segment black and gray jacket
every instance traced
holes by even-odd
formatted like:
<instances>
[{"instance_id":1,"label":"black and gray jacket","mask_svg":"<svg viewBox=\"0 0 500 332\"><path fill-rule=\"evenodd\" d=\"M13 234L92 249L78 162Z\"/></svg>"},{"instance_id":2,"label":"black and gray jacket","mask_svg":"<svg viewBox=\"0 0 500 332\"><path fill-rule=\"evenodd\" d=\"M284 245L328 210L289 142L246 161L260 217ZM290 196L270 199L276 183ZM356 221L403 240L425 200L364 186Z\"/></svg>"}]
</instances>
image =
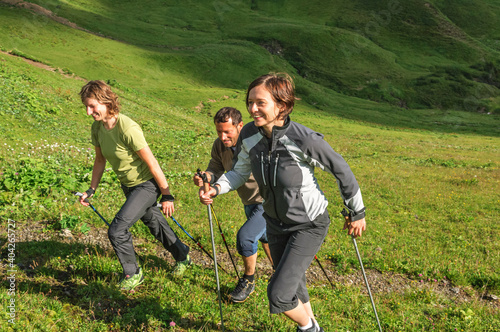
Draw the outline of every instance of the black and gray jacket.
<instances>
[{"instance_id":1,"label":"black and gray jacket","mask_svg":"<svg viewBox=\"0 0 500 332\"><path fill-rule=\"evenodd\" d=\"M256 127L253 122L246 124L242 130L239 137L232 170L222 176L217 182L220 186L220 194L236 189L244 183L252 172L258 184L260 193L264 200L263 207L266 214L287 227L294 227L309 224L325 211L328 204L326 197L319 187L314 172L315 167L325 170L336 178L345 207L349 210L353 221L364 218L364 206L360 189L354 175L345 160L323 139L323 135L312 130L287 118L283 127L273 127L272 138L267 138L260 128Z\"/></svg>"}]
</instances>

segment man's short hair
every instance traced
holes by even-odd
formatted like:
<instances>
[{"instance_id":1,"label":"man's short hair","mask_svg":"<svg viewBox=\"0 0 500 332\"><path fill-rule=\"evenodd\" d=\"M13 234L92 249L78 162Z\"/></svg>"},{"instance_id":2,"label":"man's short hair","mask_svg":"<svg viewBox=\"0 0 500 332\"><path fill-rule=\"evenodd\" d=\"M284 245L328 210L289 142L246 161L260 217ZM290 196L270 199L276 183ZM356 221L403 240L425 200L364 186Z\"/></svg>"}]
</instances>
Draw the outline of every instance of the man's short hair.
<instances>
[{"instance_id":1,"label":"man's short hair","mask_svg":"<svg viewBox=\"0 0 500 332\"><path fill-rule=\"evenodd\" d=\"M232 124L235 126L242 122L242 116L240 112L240 111L235 108L231 107L223 107L218 111L214 117L214 123L224 123L229 121L229 119L232 119Z\"/></svg>"}]
</instances>

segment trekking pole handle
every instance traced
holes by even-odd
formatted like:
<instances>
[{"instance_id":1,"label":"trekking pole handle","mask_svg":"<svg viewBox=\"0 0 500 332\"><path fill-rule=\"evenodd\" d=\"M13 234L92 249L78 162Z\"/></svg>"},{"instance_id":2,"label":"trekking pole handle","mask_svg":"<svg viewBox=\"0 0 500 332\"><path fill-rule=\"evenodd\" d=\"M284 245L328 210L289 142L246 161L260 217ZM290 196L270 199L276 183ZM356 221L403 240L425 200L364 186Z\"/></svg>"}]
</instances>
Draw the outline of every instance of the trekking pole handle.
<instances>
[{"instance_id":1,"label":"trekking pole handle","mask_svg":"<svg viewBox=\"0 0 500 332\"><path fill-rule=\"evenodd\" d=\"M83 195L83 194L79 192L75 192L74 190L73 194L77 196L82 197ZM84 202L89 203L90 203L88 199L86 198L84 201Z\"/></svg>"},{"instance_id":2,"label":"trekking pole handle","mask_svg":"<svg viewBox=\"0 0 500 332\"><path fill-rule=\"evenodd\" d=\"M207 193L210 189L210 183L208 181L206 174L203 173L202 175L201 170L199 167L197 170L197 175L203 180L203 184L205 193Z\"/></svg>"},{"instance_id":3,"label":"trekking pole handle","mask_svg":"<svg viewBox=\"0 0 500 332\"><path fill-rule=\"evenodd\" d=\"M345 207L341 212L341 213L343 216L345 220L344 221L344 222L347 221L349 222L349 226L352 222L351 217L349 212ZM351 235L353 238L354 240L354 235Z\"/></svg>"}]
</instances>

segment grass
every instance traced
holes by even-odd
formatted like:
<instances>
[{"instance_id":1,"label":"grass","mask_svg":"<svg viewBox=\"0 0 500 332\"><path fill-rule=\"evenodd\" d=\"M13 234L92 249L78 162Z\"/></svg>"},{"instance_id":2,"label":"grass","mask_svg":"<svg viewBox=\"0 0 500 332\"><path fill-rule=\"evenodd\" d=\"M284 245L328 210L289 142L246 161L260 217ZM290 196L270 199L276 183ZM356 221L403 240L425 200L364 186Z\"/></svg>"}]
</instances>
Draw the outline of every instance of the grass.
<instances>
[{"instance_id":1,"label":"grass","mask_svg":"<svg viewBox=\"0 0 500 332\"><path fill-rule=\"evenodd\" d=\"M191 178L195 170L207 164L211 145L216 136L211 117L221 106L232 105L244 111L244 86L258 74L271 70L285 70L295 73L300 100L292 118L324 134L327 141L348 161L361 185L368 214L368 232L358 241L367 273L388 285L374 295L384 331L494 331L500 328L497 304L480 299L483 294L499 294L499 230L498 114L494 112L495 90L483 94L472 79L497 68L485 66L475 70L468 56L474 52L495 55L497 51L476 49L496 35L493 28L482 36L469 25L463 28L474 40L454 40L441 55L433 48L441 37L408 41L396 28L411 32L441 22L434 16L426 16L419 1L405 7L379 33L363 40L363 47L343 46L353 54L341 61L349 66L363 58L351 77L339 74L337 93L327 84L332 74L320 71L328 64L316 61L317 52L325 54L355 36L354 24L366 24L370 14L395 8L361 1L321 11L320 2L313 1L308 8L300 11L291 5L282 13L271 3L256 1L236 10L240 2L203 3L196 9L207 14L201 19L178 6L158 7L156 2L147 3L141 11L124 11L105 2L90 7L87 2L38 2L87 29L118 39L114 41L60 25L20 9L0 5L0 30L13 32L0 35L0 49L53 66L85 79L106 78L121 97L123 112L139 122L176 195L176 220L210 249L205 208L199 204ZM205 256L182 280L171 277L173 261L152 238L145 226L138 222L132 229L148 280L132 294L119 293L114 286L121 268L105 237L105 226L94 212L77 204L71 190L87 190L93 159L89 134L91 122L86 116L77 94L84 81L30 65L21 58L0 53L1 106L0 173L0 244L3 263L9 265L8 220L15 220L17 229L38 238L36 242L19 234L15 249L17 325L5 325L7 313L2 314L2 329L23 331L218 330L219 319L214 273ZM341 228L340 210L342 205L335 182L324 172L317 173L321 187L328 197L332 226L318 257L339 281L331 290L321 276L310 280L311 303L324 329L330 331L372 331L376 328L352 244ZM268 314L266 290L269 269L261 268L256 293L245 305L223 304L226 329L238 331L285 331L295 329L286 318ZM235 249L236 232L245 215L236 194L217 197L216 207L228 244ZM93 203L109 222L123 201L114 172L106 172ZM472 107L419 107L430 94L453 95L453 80L468 88L452 97ZM272 55L259 45L267 31L278 42L269 44L277 50L282 46L286 55ZM371 70L369 87L348 92L365 69ZM407 110L392 103L411 92L420 97ZM236 278L221 272L222 293L227 295L236 282ZM8 279L0 283L2 304L10 300ZM449 15L465 22L470 13L457 10ZM475 106L485 104L493 114L470 112ZM59 236L63 227L72 228L73 240ZM432 2L444 14L452 9L443 2ZM178 235L203 257L195 245L179 230ZM409 55L417 50L432 52L425 58ZM351 15L357 4L366 5L358 16ZM465 44L463 57L448 61ZM411 88L413 83L429 89L428 94ZM482 13L495 6L489 2L481 2ZM217 237L217 252L224 257L224 246ZM453 287L459 288L459 297L445 292ZM168 27L157 23L168 16ZM265 254L259 249L259 261L265 262ZM259 29L252 25L252 19L260 22ZM399 27L403 16L408 27ZM284 38L302 31L303 36ZM330 33L336 37L322 43ZM119 20L121 29L111 28ZM159 47L167 39L170 47ZM322 273L313 265L311 273ZM310 46L324 44L323 50ZM303 69L311 70L305 79ZM296 27L309 22L301 31ZM157 7L157 14L147 14ZM159 32L144 35L141 31ZM388 77L379 74L387 69Z\"/></svg>"},{"instance_id":2,"label":"grass","mask_svg":"<svg viewBox=\"0 0 500 332\"><path fill-rule=\"evenodd\" d=\"M196 8L185 11L182 6L151 0L138 11L132 9L135 4L124 4L118 8L108 1L103 1L98 5L87 0L69 1L34 1L83 28L95 32L97 36L73 29L68 30L44 17L3 7L4 19L0 28L14 32L0 38L3 49L21 51L30 57L65 68L84 77L113 77L130 87L140 82L142 91L158 94L158 81L162 81L160 97L168 92L168 99L177 105L191 107L214 96L204 88L213 86L239 90L255 77L270 71L284 70L295 75L300 87L312 84L315 89L302 90L302 95L307 101L323 100L334 91L400 108L434 108L470 111L495 112L498 108L498 52L490 40L499 33L494 24L489 24L488 36L467 35L471 30L468 22L484 21L481 13L497 10L497 5L489 1L477 1L481 12L456 10L454 6L440 1L403 3L396 1L342 1L325 7L321 1L313 1L305 12L300 1L289 1L286 10L267 2L255 1L252 5L242 1L198 2ZM443 12L449 12L465 29L449 21ZM107 36L117 41L111 42L99 36ZM332 103L319 105L328 109Z\"/></svg>"}]
</instances>

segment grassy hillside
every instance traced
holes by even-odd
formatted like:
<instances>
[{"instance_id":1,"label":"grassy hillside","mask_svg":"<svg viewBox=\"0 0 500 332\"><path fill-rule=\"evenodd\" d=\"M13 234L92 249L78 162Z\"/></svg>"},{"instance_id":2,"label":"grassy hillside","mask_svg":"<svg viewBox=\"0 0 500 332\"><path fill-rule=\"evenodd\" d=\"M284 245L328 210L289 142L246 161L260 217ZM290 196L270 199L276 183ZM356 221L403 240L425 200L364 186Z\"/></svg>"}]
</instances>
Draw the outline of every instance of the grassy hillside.
<instances>
[{"instance_id":1,"label":"grassy hillside","mask_svg":"<svg viewBox=\"0 0 500 332\"><path fill-rule=\"evenodd\" d=\"M327 141L347 159L360 183L367 209L368 231L358 242L384 331L496 331L500 329L499 306L493 295L500 295L499 262L499 115L497 111L498 3L494 1L417 1L407 2L387 1L310 1L306 7L300 1L150 1L140 3L129 1L32 1L40 6L30 10L0 2L0 127L0 243L3 275L8 276L10 264L15 265L17 325L10 325L6 311L1 316L0 330L164 331L218 331L219 316L213 270L207 257L171 222L173 228L191 248L197 264L183 279L171 278L173 260L151 237L142 222L132 227L137 252L142 256L147 281L133 294L123 294L114 289L121 268L106 236L106 227L93 211L77 204L70 191L87 189L94 157L89 136L91 123L78 98L79 89L88 79L106 79L120 96L124 112L139 122L176 195L176 219L208 249L210 240L205 208L199 204L191 178L194 170L205 167L215 134L211 117L220 107L230 105L244 111L245 88L252 79L269 71L286 71L294 75L300 100L291 118L325 134ZM308 272L313 306L325 331L373 331L376 325L351 242L341 229L341 202L335 182L325 172L318 172L320 184L329 199L332 222L328 236L318 256L336 285L332 289L315 262ZM285 318L268 315L266 285L272 272L260 248L257 293L241 307L223 302L226 331L287 331L295 329ZM244 215L236 194L218 197L215 206L230 247L235 249L236 233ZM123 200L115 175L106 171L93 203L109 222ZM236 282L231 274L220 273L224 299ZM9 279L0 283L2 307L11 301ZM232 272L222 241L217 237L217 249L223 266ZM9 247L9 223L16 226L16 248ZM44 7L58 17L40 15ZM74 24L60 24L63 17Z\"/></svg>"},{"instance_id":2,"label":"grassy hillside","mask_svg":"<svg viewBox=\"0 0 500 332\"><path fill-rule=\"evenodd\" d=\"M445 1L414 1L407 3L396 1L338 1L326 4L322 1L311 1L306 10L300 1L287 1L285 7L281 2L259 1L199 1L180 4L166 1L147 1L137 10L134 2L123 2L118 6L108 1L95 2L82 0L69 2L53 1L33 1L89 31L135 46L134 51L141 53L150 72L136 72L133 82L129 76L126 83L135 84L138 78L144 87L152 91L173 89L181 80L190 80L189 85L201 84L240 89L261 73L276 70L285 70L295 74L299 82L304 79L311 84L326 87L329 91L302 90L304 99L320 108L332 108L331 104L322 96L332 94L332 90L344 94L395 106L406 112L407 108L432 108L461 110L486 113L496 112L498 101L498 46L494 38L499 32L494 18L485 20L498 10L498 4L492 1L469 1L463 8ZM5 28L12 27L15 33L4 36L2 46L8 50L22 45L33 56L46 51L47 45L38 48L40 28L49 25L46 18L25 17L10 26L4 23ZM82 70L90 74L103 69L91 62L99 54L91 42L80 42L78 48L67 45L53 32L47 41L52 49L66 53L79 51L77 57L83 58L79 67L73 60L71 70L83 75ZM126 76L128 69L142 66L130 66L119 59L121 52L120 47L108 51L107 60L114 72L121 71ZM171 100L186 103L186 95L172 91ZM487 32L478 33L470 22L481 22ZM467 11L471 6L480 10ZM158 79L164 84L157 86Z\"/></svg>"}]
</instances>

